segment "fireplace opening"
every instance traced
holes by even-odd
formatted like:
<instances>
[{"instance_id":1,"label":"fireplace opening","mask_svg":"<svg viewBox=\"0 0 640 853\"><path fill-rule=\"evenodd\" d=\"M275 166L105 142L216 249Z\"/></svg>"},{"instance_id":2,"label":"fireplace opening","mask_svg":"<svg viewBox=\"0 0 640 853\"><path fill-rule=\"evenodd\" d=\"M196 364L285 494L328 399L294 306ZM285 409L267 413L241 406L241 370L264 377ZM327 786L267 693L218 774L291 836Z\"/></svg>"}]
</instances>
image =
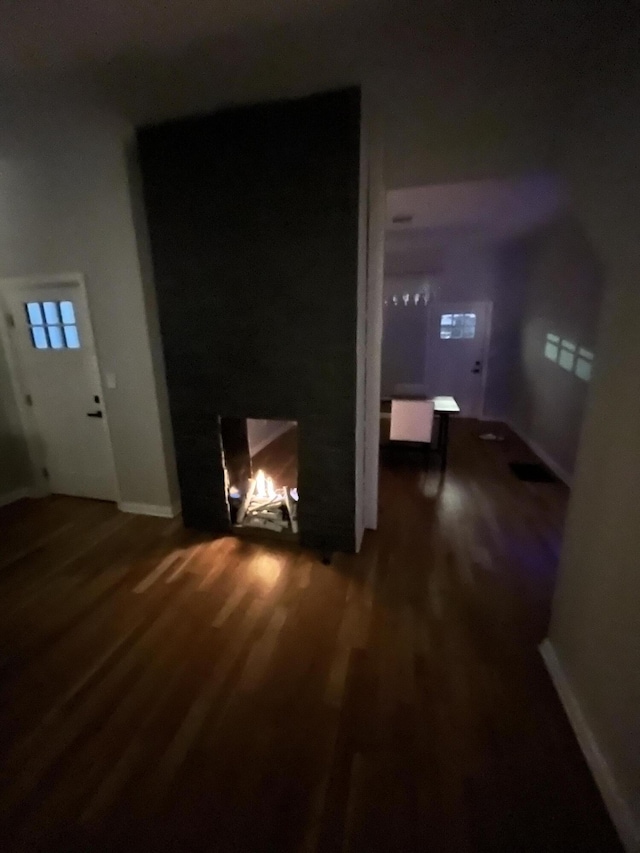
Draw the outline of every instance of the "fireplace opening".
<instances>
[{"instance_id":1,"label":"fireplace opening","mask_svg":"<svg viewBox=\"0 0 640 853\"><path fill-rule=\"evenodd\" d=\"M220 421L228 503L232 526L238 531L257 532L293 537L298 535L298 474L297 425L296 421L263 419L222 417Z\"/></svg>"}]
</instances>

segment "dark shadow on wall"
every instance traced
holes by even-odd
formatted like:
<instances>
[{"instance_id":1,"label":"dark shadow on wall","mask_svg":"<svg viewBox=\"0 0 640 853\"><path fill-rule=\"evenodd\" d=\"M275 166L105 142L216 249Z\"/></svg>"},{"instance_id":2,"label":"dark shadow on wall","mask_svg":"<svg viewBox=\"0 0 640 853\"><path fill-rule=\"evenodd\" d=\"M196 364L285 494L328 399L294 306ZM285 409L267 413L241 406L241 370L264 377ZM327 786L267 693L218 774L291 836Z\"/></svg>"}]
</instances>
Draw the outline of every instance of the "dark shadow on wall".
<instances>
[{"instance_id":1,"label":"dark shadow on wall","mask_svg":"<svg viewBox=\"0 0 640 853\"><path fill-rule=\"evenodd\" d=\"M172 429L170 417L165 368L154 279L154 273L148 229L144 207L143 194L137 146L135 140L131 139L125 151L128 184L142 286L152 359L166 468L172 504L177 504L179 500L179 491Z\"/></svg>"},{"instance_id":2,"label":"dark shadow on wall","mask_svg":"<svg viewBox=\"0 0 640 853\"><path fill-rule=\"evenodd\" d=\"M22 430L19 413L15 401L3 350L0 345L0 497L31 484L31 467L26 443Z\"/></svg>"},{"instance_id":3,"label":"dark shadow on wall","mask_svg":"<svg viewBox=\"0 0 640 853\"><path fill-rule=\"evenodd\" d=\"M31 480L30 464L25 441L21 433L13 428L10 432L6 424L2 423L4 412L0 409L0 498L14 491L29 485ZM0 401L1 408L4 401Z\"/></svg>"}]
</instances>

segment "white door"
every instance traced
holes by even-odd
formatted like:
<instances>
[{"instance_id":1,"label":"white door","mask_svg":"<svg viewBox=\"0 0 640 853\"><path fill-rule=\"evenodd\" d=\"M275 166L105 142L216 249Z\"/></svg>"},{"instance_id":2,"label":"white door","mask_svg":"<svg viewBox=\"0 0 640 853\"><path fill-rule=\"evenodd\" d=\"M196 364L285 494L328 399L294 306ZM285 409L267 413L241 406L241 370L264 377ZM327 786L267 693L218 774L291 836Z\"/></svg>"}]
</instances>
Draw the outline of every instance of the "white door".
<instances>
[{"instance_id":1,"label":"white door","mask_svg":"<svg viewBox=\"0 0 640 853\"><path fill-rule=\"evenodd\" d=\"M22 407L29 425L30 444L36 465L41 465L49 490L54 493L107 500L116 500L116 486L110 439L105 414L100 377L84 289L77 283L53 283L49 284L24 284L5 287L3 293L9 313L10 337L17 382L22 393Z\"/></svg>"},{"instance_id":2,"label":"white door","mask_svg":"<svg viewBox=\"0 0 640 853\"><path fill-rule=\"evenodd\" d=\"M429 304L429 315L427 349L425 371L425 384L428 397L449 395L454 397L460 407L462 415L468 417L480 417L483 410L486 363L490 330L491 302L452 303L435 301Z\"/></svg>"}]
</instances>

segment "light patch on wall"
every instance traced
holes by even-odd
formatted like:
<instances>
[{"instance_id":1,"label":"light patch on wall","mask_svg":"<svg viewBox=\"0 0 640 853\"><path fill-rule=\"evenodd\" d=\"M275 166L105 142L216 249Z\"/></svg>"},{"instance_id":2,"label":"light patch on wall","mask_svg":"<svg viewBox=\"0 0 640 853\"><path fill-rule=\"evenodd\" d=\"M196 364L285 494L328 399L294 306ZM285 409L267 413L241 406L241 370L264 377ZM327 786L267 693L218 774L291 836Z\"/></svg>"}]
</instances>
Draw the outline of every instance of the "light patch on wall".
<instances>
[{"instance_id":1,"label":"light patch on wall","mask_svg":"<svg viewBox=\"0 0 640 853\"><path fill-rule=\"evenodd\" d=\"M545 357L554 362L557 362L559 349L558 347L560 340L559 336L551 333L547 333L544 353Z\"/></svg>"},{"instance_id":2,"label":"light patch on wall","mask_svg":"<svg viewBox=\"0 0 640 853\"><path fill-rule=\"evenodd\" d=\"M564 369L568 371L573 371L575 360L576 345L570 341L562 340L559 355L558 364Z\"/></svg>"},{"instance_id":3,"label":"light patch on wall","mask_svg":"<svg viewBox=\"0 0 640 853\"><path fill-rule=\"evenodd\" d=\"M579 348L575 366L575 375L582 380L588 382L591 380L594 354L590 351L583 348Z\"/></svg>"}]
</instances>

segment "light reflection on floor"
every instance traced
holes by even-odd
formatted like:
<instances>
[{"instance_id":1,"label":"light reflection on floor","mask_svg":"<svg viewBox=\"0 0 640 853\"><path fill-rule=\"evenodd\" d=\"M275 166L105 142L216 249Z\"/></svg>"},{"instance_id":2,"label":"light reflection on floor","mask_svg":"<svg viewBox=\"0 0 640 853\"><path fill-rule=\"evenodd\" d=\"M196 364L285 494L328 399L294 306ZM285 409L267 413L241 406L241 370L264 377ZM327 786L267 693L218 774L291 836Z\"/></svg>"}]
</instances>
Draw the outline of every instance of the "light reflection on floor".
<instances>
[{"instance_id":1,"label":"light reflection on floor","mask_svg":"<svg viewBox=\"0 0 640 853\"><path fill-rule=\"evenodd\" d=\"M262 554L251 561L250 566L250 570L255 580L259 582L264 589L268 591L274 588L280 576L282 569L282 560L273 555L267 554Z\"/></svg>"}]
</instances>

